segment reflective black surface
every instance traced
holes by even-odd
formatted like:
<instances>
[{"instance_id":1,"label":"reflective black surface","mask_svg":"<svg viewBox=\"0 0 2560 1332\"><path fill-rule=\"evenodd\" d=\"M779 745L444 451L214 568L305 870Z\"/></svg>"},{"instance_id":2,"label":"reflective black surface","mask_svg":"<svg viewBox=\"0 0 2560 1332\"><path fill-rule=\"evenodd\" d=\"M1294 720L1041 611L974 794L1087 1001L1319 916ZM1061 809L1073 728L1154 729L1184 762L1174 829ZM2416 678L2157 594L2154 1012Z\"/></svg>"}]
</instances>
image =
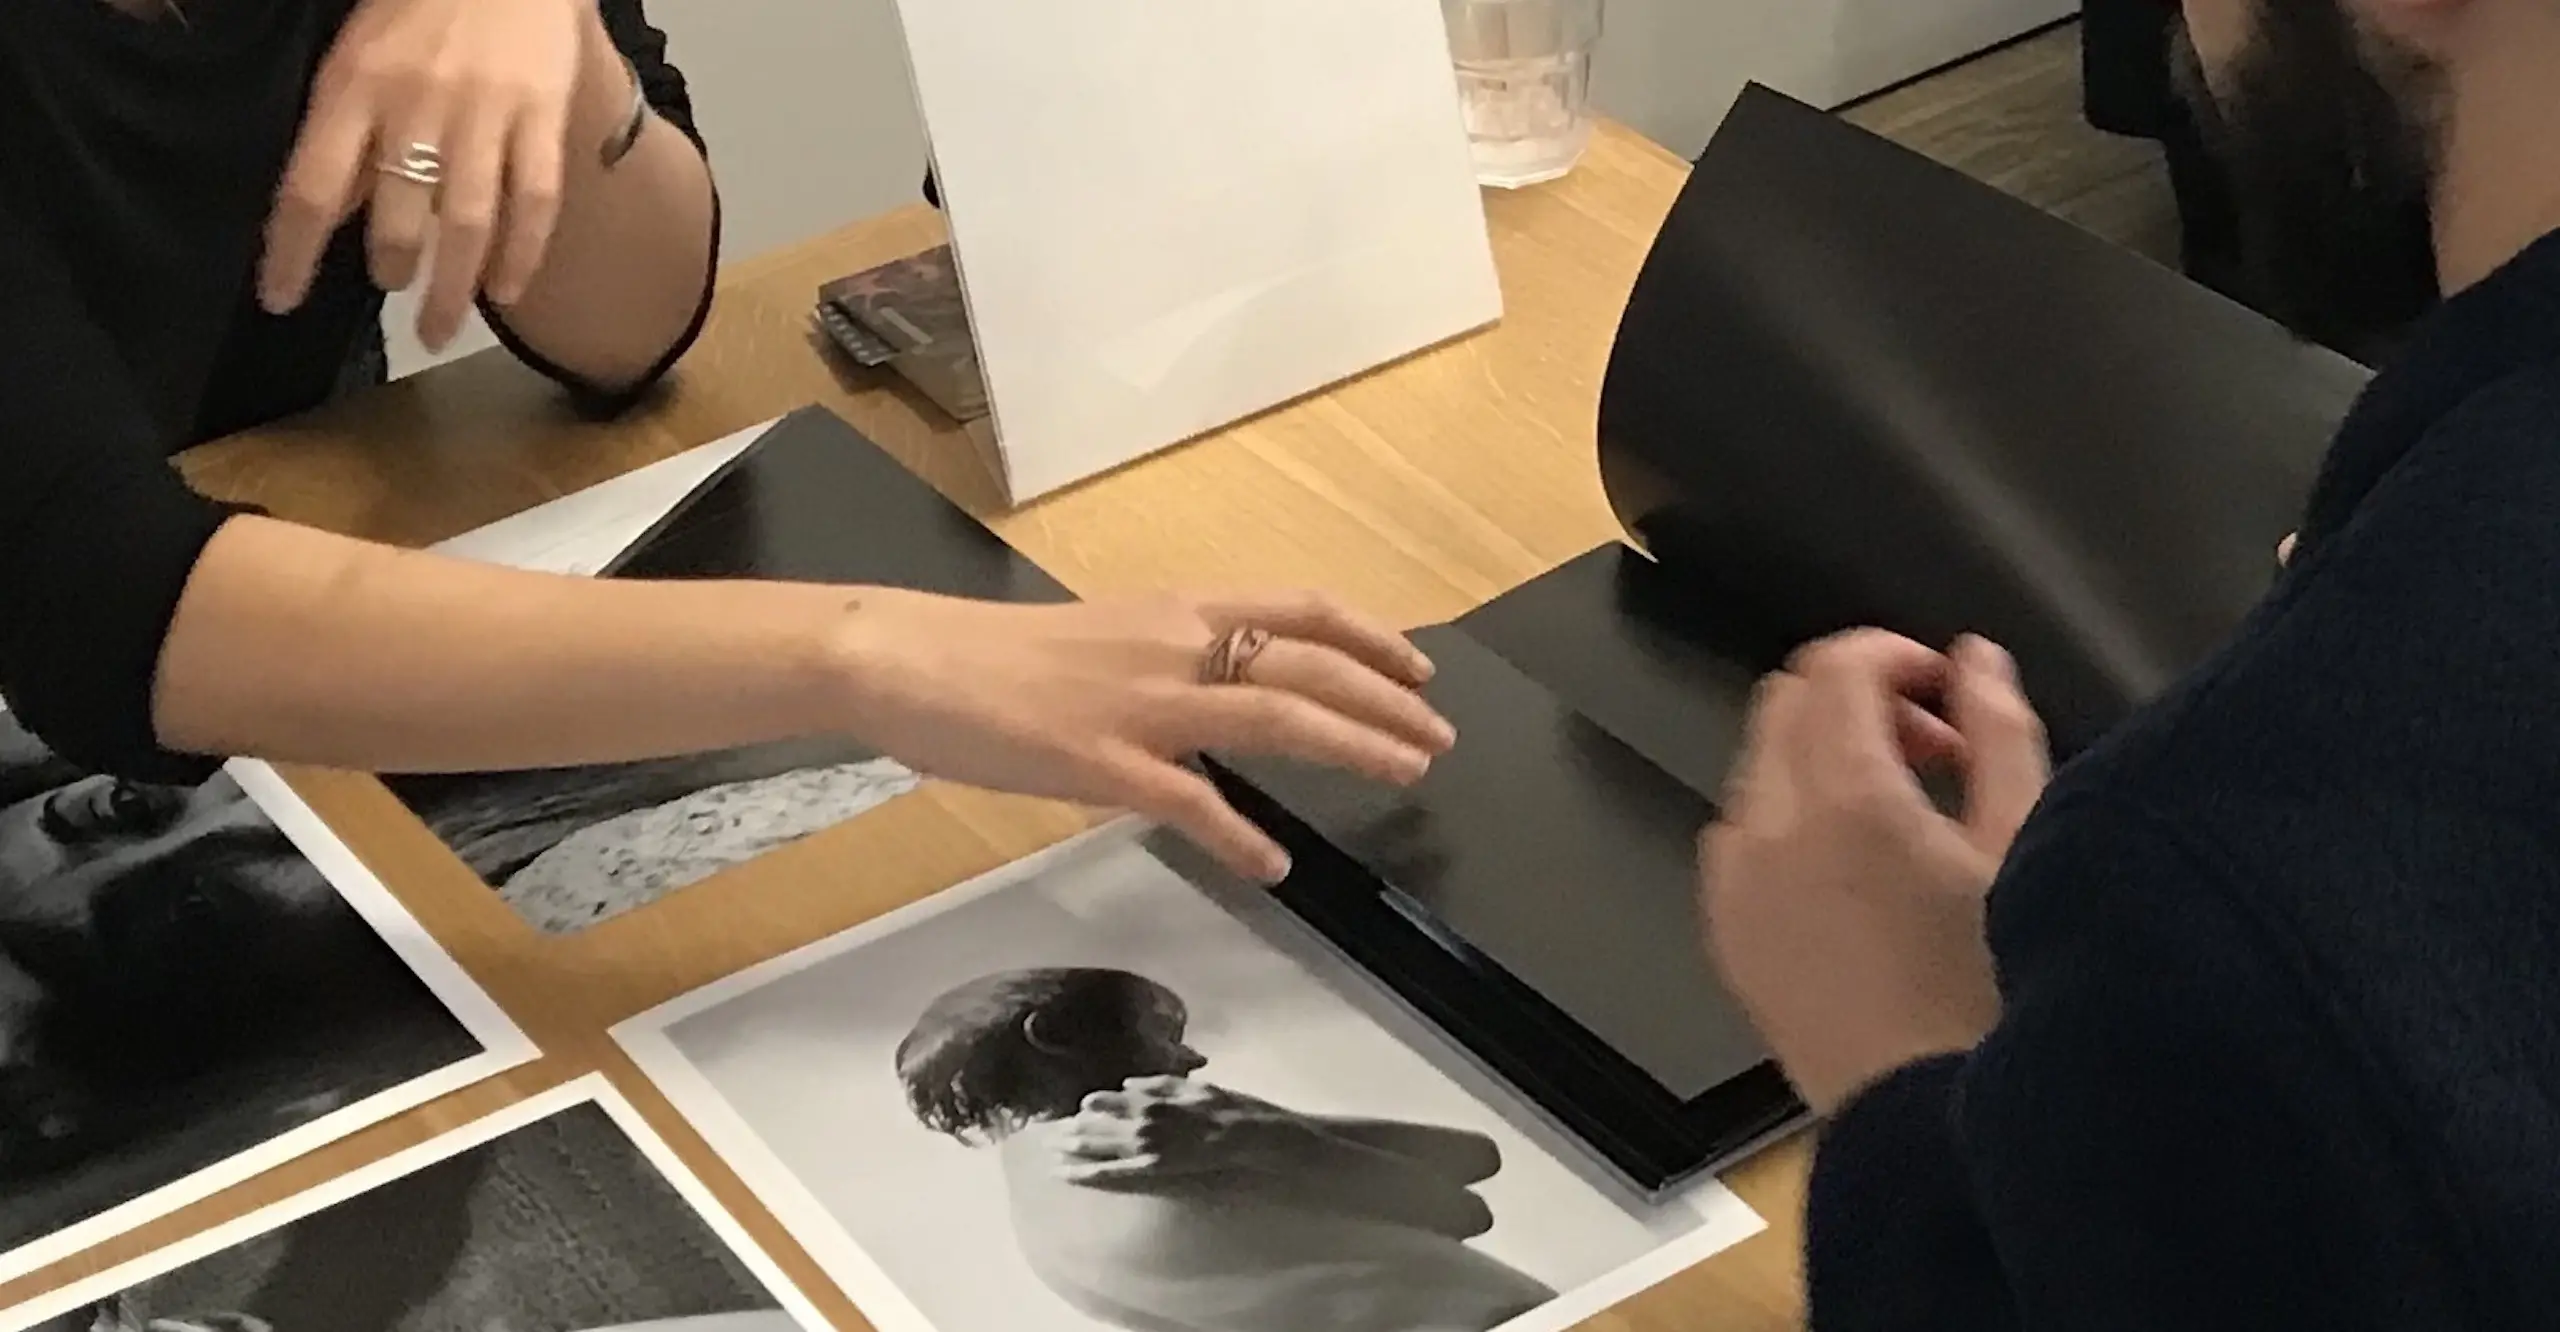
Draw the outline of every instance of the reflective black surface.
<instances>
[{"instance_id":1,"label":"reflective black surface","mask_svg":"<svg viewBox=\"0 0 2560 1332\"><path fill-rule=\"evenodd\" d=\"M1781 644L1873 622L1937 643L1977 630L2011 646L2062 750L2079 748L2218 644L2271 582L2274 545L2295 523L2329 436L2367 376L2361 368L2190 282L1910 152L1763 88L1739 100L1671 214L1623 319L1601 406L1602 466L1621 519L1662 562L1738 602Z\"/></svg>"},{"instance_id":2,"label":"reflective black surface","mask_svg":"<svg viewBox=\"0 0 2560 1332\"><path fill-rule=\"evenodd\" d=\"M1741 741L1743 721L1756 679L1783 659L1783 647L1768 630L1747 620L1748 605L1656 564L1638 552L1614 541L1531 581L1462 618L1457 626L1542 686L1563 704L1705 797L1717 794Z\"/></svg>"},{"instance_id":3,"label":"reflective black surface","mask_svg":"<svg viewBox=\"0 0 2560 1332\"><path fill-rule=\"evenodd\" d=\"M1556 699L1493 652L1453 628L1416 635L1440 669L1425 694L1458 728L1464 740L1412 789L1385 792L1357 777L1284 763L1250 760L1227 764L1369 872L1414 912L1417 921L1535 990L1682 1101L1703 1093L1767 1057L1704 958L1697 918L1694 843L1711 810L1707 799Z\"/></svg>"},{"instance_id":4,"label":"reflective black surface","mask_svg":"<svg viewBox=\"0 0 2560 1332\"><path fill-rule=\"evenodd\" d=\"M609 571L618 577L675 579L748 577L788 581L886 584L946 595L1005 601L1062 602L1074 599L1061 585L839 417L822 408L809 406L786 417L688 499Z\"/></svg>"}]
</instances>

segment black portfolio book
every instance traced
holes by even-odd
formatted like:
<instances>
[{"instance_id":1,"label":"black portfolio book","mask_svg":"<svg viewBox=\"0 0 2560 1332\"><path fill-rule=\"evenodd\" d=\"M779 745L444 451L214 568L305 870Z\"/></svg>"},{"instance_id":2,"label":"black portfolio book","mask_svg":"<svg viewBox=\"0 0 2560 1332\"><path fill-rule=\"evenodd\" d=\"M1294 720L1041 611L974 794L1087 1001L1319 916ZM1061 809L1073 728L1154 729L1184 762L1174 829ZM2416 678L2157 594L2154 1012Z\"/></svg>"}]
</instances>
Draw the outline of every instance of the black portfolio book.
<instances>
[{"instance_id":1,"label":"black portfolio book","mask_svg":"<svg viewBox=\"0 0 2560 1332\"><path fill-rule=\"evenodd\" d=\"M2159 267L1825 113L1753 87L1714 137L1664 226L1624 314L1600 404L1600 462L1611 500L1635 545L1598 549L1425 636L1442 670L1428 692L1461 729L1461 744L1415 791L1381 792L1337 775L1258 761L1220 764L1223 786L1275 830L1305 868L1279 891L1297 909L1642 1187L1660 1189L1748 1150L1802 1115L1707 962L1696 917L1695 842L1732 764L1753 683L1803 643L1839 629L1877 624L1938 645L1976 631L2009 645L2063 756L2082 748L2227 637L2267 586L2330 435L2365 380L2364 370Z\"/></svg>"},{"instance_id":2,"label":"black portfolio book","mask_svg":"<svg viewBox=\"0 0 2560 1332\"><path fill-rule=\"evenodd\" d=\"M1937 643L1977 630L2010 646L2063 754L2082 747L2214 647L2265 589L2326 442L2365 374L2178 276L1825 114L1756 87L1737 103L1670 215L1625 312L1600 406L1600 467L1634 546L1608 545L1419 638L1441 668L1426 692L1460 727L1461 745L1407 792L1287 764L1211 758L1220 787L1290 848L1296 868L1277 896L1432 1024L1643 1190L1660 1192L1798 1122L1802 1111L1707 961L1696 919L1695 836L1713 813L1754 681L1807 639L1871 623ZM841 422L813 408L781 425L616 569L625 576L758 576L898 583L956 595L1057 601L1065 591Z\"/></svg>"}]
</instances>

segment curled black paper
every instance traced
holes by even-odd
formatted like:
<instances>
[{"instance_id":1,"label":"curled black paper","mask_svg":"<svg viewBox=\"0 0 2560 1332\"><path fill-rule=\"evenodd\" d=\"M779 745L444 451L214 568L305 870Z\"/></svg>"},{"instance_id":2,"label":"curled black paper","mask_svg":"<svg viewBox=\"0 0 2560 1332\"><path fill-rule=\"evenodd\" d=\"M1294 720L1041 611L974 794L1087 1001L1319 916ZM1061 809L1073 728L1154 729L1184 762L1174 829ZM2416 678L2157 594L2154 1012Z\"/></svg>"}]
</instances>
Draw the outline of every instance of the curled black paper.
<instances>
[{"instance_id":1,"label":"curled black paper","mask_svg":"<svg viewBox=\"0 0 2560 1332\"><path fill-rule=\"evenodd\" d=\"M1743 94L1670 213L1624 313L1600 403L1600 459L1607 491L1624 527L1766 667L1797 643L1848 627L1879 624L1936 644L1978 631L2011 648L2061 751L2082 747L2225 640L2273 579L2275 546L2296 521L2330 436L2368 376L2364 369L2163 268L1815 109L1757 86Z\"/></svg>"}]
</instances>

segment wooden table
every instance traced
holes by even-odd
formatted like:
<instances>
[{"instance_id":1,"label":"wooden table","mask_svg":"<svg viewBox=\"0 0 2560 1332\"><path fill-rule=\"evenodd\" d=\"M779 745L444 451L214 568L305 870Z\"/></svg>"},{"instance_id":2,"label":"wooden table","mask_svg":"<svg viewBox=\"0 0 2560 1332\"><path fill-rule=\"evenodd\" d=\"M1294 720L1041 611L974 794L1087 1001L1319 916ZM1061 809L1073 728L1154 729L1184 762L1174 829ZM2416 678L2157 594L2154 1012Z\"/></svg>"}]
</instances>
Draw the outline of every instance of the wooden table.
<instances>
[{"instance_id":1,"label":"wooden table","mask_svg":"<svg viewBox=\"0 0 2560 1332\"><path fill-rule=\"evenodd\" d=\"M810 344L807 309L820 282L939 241L939 215L913 207L726 270L712 318L669 399L631 419L604 426L569 419L551 388L498 353L467 358L316 416L199 449L182 461L200 487L322 528L425 545L816 400L844 415L1082 596L1176 587L1320 586L1407 626L1441 622L1618 535L1594 465L1596 401L1617 319L1642 260L1686 173L1683 162L1627 131L1604 126L1587 161L1562 183L1488 199L1508 314L1501 326L1008 514L968 445L909 394L879 378L845 379ZM391 1121L2 1291L9 1304L253 1209L588 1071L603 1069L842 1329L862 1328L861 1318L604 1036L610 1024L722 976L977 875L1086 826L1087 815L1052 805L937 786L637 912L565 939L537 935L368 776L297 770L294 785L547 1054L542 1061ZM1611 1329L1737 1331L1798 1326L1802 1151L1791 1147L1759 1159L1730 1180L1773 1229L1601 1319Z\"/></svg>"}]
</instances>

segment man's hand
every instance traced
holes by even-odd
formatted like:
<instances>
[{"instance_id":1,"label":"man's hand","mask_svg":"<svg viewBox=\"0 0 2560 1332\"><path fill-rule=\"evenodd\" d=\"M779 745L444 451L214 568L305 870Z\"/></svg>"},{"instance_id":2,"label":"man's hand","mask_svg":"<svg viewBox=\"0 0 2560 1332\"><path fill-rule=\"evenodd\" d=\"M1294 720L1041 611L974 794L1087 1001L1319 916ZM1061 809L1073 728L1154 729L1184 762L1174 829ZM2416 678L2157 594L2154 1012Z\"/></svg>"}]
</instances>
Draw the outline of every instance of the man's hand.
<instances>
[{"instance_id":1,"label":"man's hand","mask_svg":"<svg viewBox=\"0 0 2560 1332\"><path fill-rule=\"evenodd\" d=\"M1229 1169L1253 1152L1257 1133L1300 1123L1298 1117L1260 1100L1182 1076L1130 1079L1121 1090L1090 1094L1066 1126L1059 1142L1059 1176L1074 1183L1103 1188Z\"/></svg>"},{"instance_id":2,"label":"man's hand","mask_svg":"<svg viewBox=\"0 0 2560 1332\"><path fill-rule=\"evenodd\" d=\"M1799 1091L1818 1113L1829 1114L1869 1082L1919 1057L1972 1048L1997 1019L1999 1003L1984 933L1984 902L1994 873L2049 776L2045 737L2004 650L1970 637L1944 655L1892 634L1863 630L1810 646L1761 686L1722 815L1701 840L1702 907L1712 953ZM1933 807L1914 770L1951 763L1964 776L1964 814L1952 820ZM1944 720L1922 705L1939 701Z\"/></svg>"},{"instance_id":3,"label":"man's hand","mask_svg":"<svg viewBox=\"0 0 2560 1332\"><path fill-rule=\"evenodd\" d=\"M259 289L263 306L280 314L301 304L332 235L359 210L370 204L368 245L372 280L385 291L406 290L417 277L432 233L436 260L420 315L420 337L433 350L451 340L481 290L501 306L513 303L538 272L559 214L570 107L589 44L608 41L591 0L359 0L318 72L311 102L269 223Z\"/></svg>"}]
</instances>

